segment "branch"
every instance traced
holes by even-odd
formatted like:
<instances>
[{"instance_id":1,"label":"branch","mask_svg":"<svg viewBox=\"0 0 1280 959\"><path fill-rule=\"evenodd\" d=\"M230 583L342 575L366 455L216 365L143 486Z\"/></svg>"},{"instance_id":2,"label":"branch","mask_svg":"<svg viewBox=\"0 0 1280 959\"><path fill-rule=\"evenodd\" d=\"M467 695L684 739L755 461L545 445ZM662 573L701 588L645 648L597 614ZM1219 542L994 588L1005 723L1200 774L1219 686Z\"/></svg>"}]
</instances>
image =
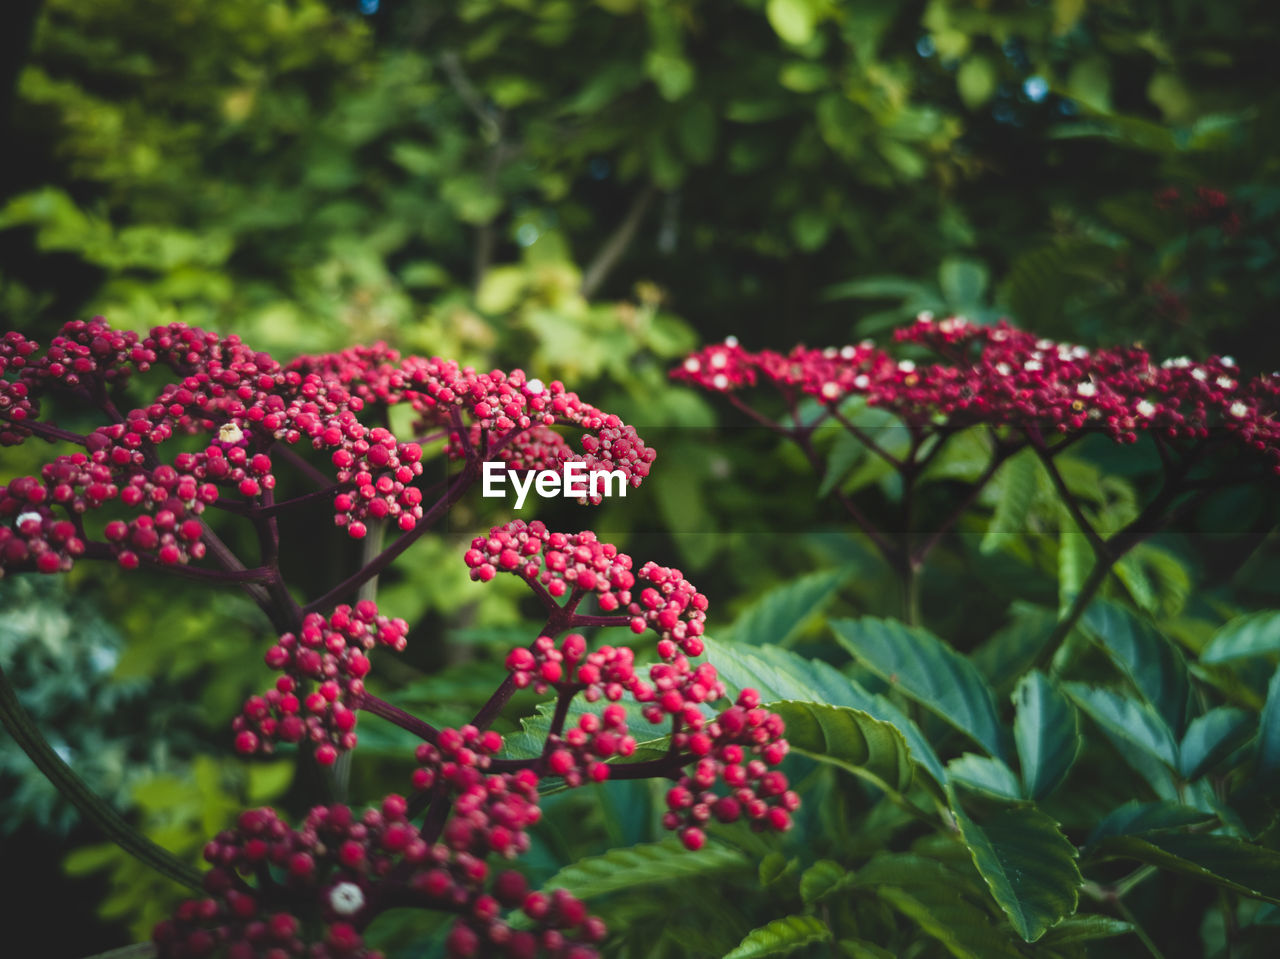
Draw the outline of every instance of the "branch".
<instances>
[{"instance_id":1,"label":"branch","mask_svg":"<svg viewBox=\"0 0 1280 959\"><path fill-rule=\"evenodd\" d=\"M589 300L594 296L632 243L641 223L657 195L657 188L650 184L635 196L626 214L584 271L580 289L581 296Z\"/></svg>"},{"instance_id":2,"label":"branch","mask_svg":"<svg viewBox=\"0 0 1280 959\"><path fill-rule=\"evenodd\" d=\"M0 722L32 761L66 799L72 803L87 821L98 827L116 844L166 877L182 885L198 890L202 888L201 876L198 872L131 826L87 786L84 782L52 749L18 699L4 672L0 668Z\"/></svg>"},{"instance_id":3,"label":"branch","mask_svg":"<svg viewBox=\"0 0 1280 959\"><path fill-rule=\"evenodd\" d=\"M434 727L400 708L366 691L360 699L357 708L382 718L430 743L436 743L439 731Z\"/></svg>"},{"instance_id":4,"label":"branch","mask_svg":"<svg viewBox=\"0 0 1280 959\"><path fill-rule=\"evenodd\" d=\"M405 532L371 562L366 564L354 574L302 608L303 615L322 610L337 602L340 598L377 576L424 534L466 490L474 481L479 472L474 462L469 462L457 479L446 492L423 517L412 530Z\"/></svg>"}]
</instances>

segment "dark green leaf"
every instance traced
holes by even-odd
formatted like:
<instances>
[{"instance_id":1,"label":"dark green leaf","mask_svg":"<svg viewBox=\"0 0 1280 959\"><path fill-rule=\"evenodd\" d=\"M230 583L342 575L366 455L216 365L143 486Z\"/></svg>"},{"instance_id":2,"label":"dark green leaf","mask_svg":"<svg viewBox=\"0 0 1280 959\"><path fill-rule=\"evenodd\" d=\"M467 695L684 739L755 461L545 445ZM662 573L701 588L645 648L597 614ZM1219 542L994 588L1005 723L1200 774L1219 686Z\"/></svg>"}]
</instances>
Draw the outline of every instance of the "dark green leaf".
<instances>
[{"instance_id":1,"label":"dark green leaf","mask_svg":"<svg viewBox=\"0 0 1280 959\"><path fill-rule=\"evenodd\" d=\"M866 775L898 792L904 791L912 782L913 768L910 752L901 732L892 724L875 719L864 711L812 702L782 701L768 703L767 707L782 717L786 725L786 738L793 750L815 759L834 764L860 775Z\"/></svg>"},{"instance_id":2,"label":"dark green leaf","mask_svg":"<svg viewBox=\"0 0 1280 959\"><path fill-rule=\"evenodd\" d=\"M1206 663L1219 663L1241 658L1280 652L1280 611L1267 610L1236 617L1221 627L1200 654L1200 661Z\"/></svg>"},{"instance_id":3,"label":"dark green leaf","mask_svg":"<svg viewBox=\"0 0 1280 959\"><path fill-rule=\"evenodd\" d=\"M834 489L838 487L851 470L867 453L866 447L855 437L843 429L833 442L828 458L826 471L818 492L818 498L824 498Z\"/></svg>"},{"instance_id":4,"label":"dark green leaf","mask_svg":"<svg viewBox=\"0 0 1280 959\"><path fill-rule=\"evenodd\" d=\"M991 483L998 498L996 507L980 546L980 552L990 554L1000 549L1010 538L1026 531L1028 527L1028 517L1037 487L1037 474L1040 468L1034 454L1029 448L1011 457L1000 467Z\"/></svg>"},{"instance_id":5,"label":"dark green leaf","mask_svg":"<svg viewBox=\"0 0 1280 959\"><path fill-rule=\"evenodd\" d=\"M1039 799L1052 792L1065 778L1079 753L1082 743L1078 713L1060 690L1040 672L1034 671L1024 676L1013 696L1017 709L1014 725L1014 736L1022 772L1027 798Z\"/></svg>"},{"instance_id":6,"label":"dark green leaf","mask_svg":"<svg viewBox=\"0 0 1280 959\"><path fill-rule=\"evenodd\" d=\"M972 663L924 629L908 627L896 621L868 617L857 620L838 620L831 623L842 646L884 679L984 746L991 755L1004 759L1006 755L992 695L985 682Z\"/></svg>"},{"instance_id":7,"label":"dark green leaf","mask_svg":"<svg viewBox=\"0 0 1280 959\"><path fill-rule=\"evenodd\" d=\"M826 604L853 572L847 568L813 573L773 588L740 614L731 627L719 634L720 641L755 645L773 644L782 645L814 614Z\"/></svg>"},{"instance_id":8,"label":"dark green leaf","mask_svg":"<svg viewBox=\"0 0 1280 959\"><path fill-rule=\"evenodd\" d=\"M1025 941L1034 942L1050 927L1075 911L1082 879L1076 860L1076 850L1054 821L1034 807L1027 806L1003 809L988 817L980 828L957 807L954 811L964 840L980 873L1017 932Z\"/></svg>"},{"instance_id":9,"label":"dark green leaf","mask_svg":"<svg viewBox=\"0 0 1280 959\"><path fill-rule=\"evenodd\" d=\"M845 955L851 959L896 959L893 953L879 946L865 940L857 939L841 939L838 944Z\"/></svg>"},{"instance_id":10,"label":"dark green leaf","mask_svg":"<svg viewBox=\"0 0 1280 959\"><path fill-rule=\"evenodd\" d=\"M1003 761L970 753L966 753L948 763L947 770L950 779L967 787L1003 799L1018 800L1023 798L1022 787L1017 776Z\"/></svg>"},{"instance_id":11,"label":"dark green leaf","mask_svg":"<svg viewBox=\"0 0 1280 959\"><path fill-rule=\"evenodd\" d=\"M1131 932L1134 927L1128 922L1100 915L1077 915L1066 919L1048 930L1040 941L1043 946L1056 946L1080 943L1118 936Z\"/></svg>"},{"instance_id":12,"label":"dark green leaf","mask_svg":"<svg viewBox=\"0 0 1280 959\"><path fill-rule=\"evenodd\" d=\"M1122 835L1136 835L1202 824L1215 818L1212 814L1172 801L1145 803L1133 800L1115 809L1101 820L1092 832L1086 845L1091 847L1110 837Z\"/></svg>"},{"instance_id":13,"label":"dark green leaf","mask_svg":"<svg viewBox=\"0 0 1280 959\"><path fill-rule=\"evenodd\" d=\"M808 660L791 651L774 646L745 647L725 645L709 638L704 640L707 659L715 664L721 679L735 692L747 687L756 688L763 701L795 700L850 707L865 712L874 718L894 725L904 736L911 750L912 758L927 770L939 785L945 785L946 775L943 765L916 725L884 696L872 694L828 664L819 660Z\"/></svg>"},{"instance_id":14,"label":"dark green leaf","mask_svg":"<svg viewBox=\"0 0 1280 959\"><path fill-rule=\"evenodd\" d=\"M764 957L785 955L811 943L830 940L831 932L825 923L813 916L793 915L773 921L748 933L738 946L725 955L723 959L760 959Z\"/></svg>"},{"instance_id":15,"label":"dark green leaf","mask_svg":"<svg viewBox=\"0 0 1280 959\"><path fill-rule=\"evenodd\" d=\"M1090 687L1082 683L1065 683L1063 689L1090 717L1110 735L1140 748L1157 758L1172 769L1176 767L1176 747L1172 734L1167 725L1150 707L1106 689Z\"/></svg>"},{"instance_id":16,"label":"dark green leaf","mask_svg":"<svg viewBox=\"0 0 1280 959\"><path fill-rule=\"evenodd\" d=\"M1121 836L1108 839L1099 845L1099 854L1104 858L1123 858L1132 859L1196 878L1257 899L1280 904L1280 852L1230 837L1204 834L1148 833L1142 836Z\"/></svg>"},{"instance_id":17,"label":"dark green leaf","mask_svg":"<svg viewBox=\"0 0 1280 959\"><path fill-rule=\"evenodd\" d=\"M707 877L724 872L737 872L749 868L747 857L741 851L711 843L696 852L685 849L677 840L669 839L664 841L611 850L603 855L582 859L563 868L544 884L544 888L563 888L579 898L588 899L641 885L660 884L683 879Z\"/></svg>"},{"instance_id":18,"label":"dark green leaf","mask_svg":"<svg viewBox=\"0 0 1280 959\"><path fill-rule=\"evenodd\" d=\"M958 959L1013 959L1023 956L1004 930L993 923L987 911L973 901L981 892L962 877L936 860L913 854L879 854L857 873L854 886L871 890L892 908L913 921L928 935L936 940Z\"/></svg>"},{"instance_id":19,"label":"dark green leaf","mask_svg":"<svg viewBox=\"0 0 1280 959\"><path fill-rule=\"evenodd\" d=\"M1179 773L1185 780L1195 779L1209 771L1212 767L1249 739L1254 732L1251 714L1232 707L1218 707L1197 718L1190 723L1179 747Z\"/></svg>"},{"instance_id":20,"label":"dark green leaf","mask_svg":"<svg viewBox=\"0 0 1280 959\"><path fill-rule=\"evenodd\" d=\"M1258 742L1258 773L1264 780L1270 781L1280 776L1280 667L1278 667L1269 684L1267 698L1261 715Z\"/></svg>"},{"instance_id":21,"label":"dark green leaf","mask_svg":"<svg viewBox=\"0 0 1280 959\"><path fill-rule=\"evenodd\" d=\"M1163 718L1175 736L1181 736L1186 730L1189 703L1190 685L1185 661L1176 648L1150 625L1117 605L1096 600L1081 618L1086 631L1098 639L1147 700Z\"/></svg>"},{"instance_id":22,"label":"dark green leaf","mask_svg":"<svg viewBox=\"0 0 1280 959\"><path fill-rule=\"evenodd\" d=\"M851 881L853 874L838 863L831 860L819 860L800 876L800 895L806 906L810 906L845 886Z\"/></svg>"}]
</instances>

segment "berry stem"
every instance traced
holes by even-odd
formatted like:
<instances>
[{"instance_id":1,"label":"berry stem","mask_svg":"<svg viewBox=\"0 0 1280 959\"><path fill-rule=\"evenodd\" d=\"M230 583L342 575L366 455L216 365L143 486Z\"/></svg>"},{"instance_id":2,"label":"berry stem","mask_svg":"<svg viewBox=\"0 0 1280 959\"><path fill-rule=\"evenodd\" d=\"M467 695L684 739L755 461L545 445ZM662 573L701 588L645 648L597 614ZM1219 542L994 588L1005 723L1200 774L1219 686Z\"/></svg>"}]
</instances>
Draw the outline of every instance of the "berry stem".
<instances>
[{"instance_id":1,"label":"berry stem","mask_svg":"<svg viewBox=\"0 0 1280 959\"><path fill-rule=\"evenodd\" d=\"M12 421L14 425L28 430L34 435L50 441L58 441L67 442L82 446L86 445L87 439L84 435L76 433L36 420L16 422Z\"/></svg>"},{"instance_id":2,"label":"berry stem","mask_svg":"<svg viewBox=\"0 0 1280 959\"><path fill-rule=\"evenodd\" d=\"M475 481L479 474L479 467L477 463L469 461L452 485L411 530L405 532L375 558L345 580L321 596L302 607L302 616L328 608L369 580L377 576L424 534Z\"/></svg>"},{"instance_id":3,"label":"berry stem","mask_svg":"<svg viewBox=\"0 0 1280 959\"><path fill-rule=\"evenodd\" d=\"M356 708L380 717L426 741L434 744L437 740L439 730L401 708L365 691L359 701Z\"/></svg>"},{"instance_id":4,"label":"berry stem","mask_svg":"<svg viewBox=\"0 0 1280 959\"><path fill-rule=\"evenodd\" d=\"M18 699L4 672L0 668L0 722L37 767L69 802L73 804L85 819L99 828L114 842L143 862L173 881L197 890L201 889L201 877L193 868L182 862L131 826L87 786L50 746Z\"/></svg>"}]
</instances>

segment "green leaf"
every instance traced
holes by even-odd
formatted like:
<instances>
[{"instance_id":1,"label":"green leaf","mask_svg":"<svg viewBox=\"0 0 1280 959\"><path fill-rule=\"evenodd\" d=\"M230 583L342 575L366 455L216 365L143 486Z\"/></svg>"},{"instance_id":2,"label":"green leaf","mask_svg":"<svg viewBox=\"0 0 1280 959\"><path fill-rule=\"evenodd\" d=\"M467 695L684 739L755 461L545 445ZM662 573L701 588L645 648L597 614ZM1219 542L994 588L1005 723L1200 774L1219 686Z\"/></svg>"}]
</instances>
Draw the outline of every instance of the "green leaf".
<instances>
[{"instance_id":1,"label":"green leaf","mask_svg":"<svg viewBox=\"0 0 1280 959\"><path fill-rule=\"evenodd\" d=\"M826 471L818 492L818 498L823 499L840 484L857 462L866 455L866 447L852 434L842 430L833 443L828 458Z\"/></svg>"},{"instance_id":2,"label":"green leaf","mask_svg":"<svg viewBox=\"0 0 1280 959\"><path fill-rule=\"evenodd\" d=\"M1006 758L1000 727L991 691L973 664L923 628L906 626L896 621L867 617L857 620L836 620L831 624L841 644L877 674L978 742L992 755L1002 759Z\"/></svg>"},{"instance_id":3,"label":"green leaf","mask_svg":"<svg viewBox=\"0 0 1280 959\"><path fill-rule=\"evenodd\" d=\"M811 702L782 701L768 703L766 707L782 717L786 725L786 738L792 749L803 755L839 766L858 775L866 776L900 793L909 788L913 775L913 766L910 753L902 733L890 723L878 720L861 710Z\"/></svg>"},{"instance_id":4,"label":"green leaf","mask_svg":"<svg viewBox=\"0 0 1280 959\"><path fill-rule=\"evenodd\" d=\"M1059 595L1060 616L1065 615L1077 595L1092 567L1094 558L1087 539L1063 506L1061 508L1058 561Z\"/></svg>"},{"instance_id":5,"label":"green leaf","mask_svg":"<svg viewBox=\"0 0 1280 959\"><path fill-rule=\"evenodd\" d=\"M1121 858L1132 859L1196 878L1256 899L1280 904L1280 852L1230 837L1204 834L1148 833L1142 836L1121 836L1108 839L1099 845L1100 858Z\"/></svg>"},{"instance_id":6,"label":"green leaf","mask_svg":"<svg viewBox=\"0 0 1280 959\"><path fill-rule=\"evenodd\" d=\"M1213 815L1175 801L1164 801L1147 803L1131 800L1109 813L1096 825L1085 846L1092 847L1108 838L1123 835L1136 835L1202 824L1215 819Z\"/></svg>"},{"instance_id":7,"label":"green leaf","mask_svg":"<svg viewBox=\"0 0 1280 959\"><path fill-rule=\"evenodd\" d=\"M1083 881L1076 860L1076 850L1054 821L1033 806L1002 809L992 815L979 827L958 808L954 809L963 839L993 896L1009 918L1018 934L1027 942L1037 941L1048 928L1075 911L1078 901L1078 890Z\"/></svg>"},{"instance_id":8,"label":"green leaf","mask_svg":"<svg viewBox=\"0 0 1280 959\"><path fill-rule=\"evenodd\" d=\"M1014 726L1014 736L1027 797L1038 800L1052 792L1065 778L1076 759L1082 746L1079 715L1063 693L1042 673L1034 671L1026 675L1015 690L1013 698L1017 708Z\"/></svg>"},{"instance_id":9,"label":"green leaf","mask_svg":"<svg viewBox=\"0 0 1280 959\"><path fill-rule=\"evenodd\" d=\"M1083 683L1073 682L1064 684L1063 689L1088 715L1112 737L1142 749L1172 769L1176 767L1176 746L1173 736L1166 723L1146 705L1119 695L1110 690L1091 687Z\"/></svg>"},{"instance_id":10,"label":"green leaf","mask_svg":"<svg viewBox=\"0 0 1280 959\"><path fill-rule=\"evenodd\" d=\"M1004 931L993 924L987 911L969 899L978 895L980 890L969 885L965 878L936 860L913 854L881 853L873 858L857 874L853 885L871 890L888 905L917 924L921 930L944 946L956 959L1019 959L1022 955Z\"/></svg>"},{"instance_id":11,"label":"green leaf","mask_svg":"<svg viewBox=\"0 0 1280 959\"><path fill-rule=\"evenodd\" d=\"M1243 710L1231 707L1216 707L1190 723L1179 747L1179 773L1185 780L1193 780L1206 773L1215 765L1248 740L1253 733L1252 716Z\"/></svg>"},{"instance_id":12,"label":"green leaf","mask_svg":"<svg viewBox=\"0 0 1280 959\"><path fill-rule=\"evenodd\" d=\"M1280 652L1280 611L1267 610L1236 617L1221 627L1200 654L1200 661L1204 663L1219 663L1241 658Z\"/></svg>"},{"instance_id":13,"label":"green leaf","mask_svg":"<svg viewBox=\"0 0 1280 959\"><path fill-rule=\"evenodd\" d=\"M1065 919L1047 931L1040 941L1043 946L1058 946L1098 940L1125 934L1133 931L1133 926L1128 922L1100 915L1077 916Z\"/></svg>"},{"instance_id":14,"label":"green leaf","mask_svg":"<svg viewBox=\"0 0 1280 959\"><path fill-rule=\"evenodd\" d=\"M897 959L893 953L873 943L860 939L841 939L838 944L840 948L849 959Z\"/></svg>"},{"instance_id":15,"label":"green leaf","mask_svg":"<svg viewBox=\"0 0 1280 959\"><path fill-rule=\"evenodd\" d=\"M1023 798L1022 787L1017 776L1003 761L970 753L966 753L948 763L947 769L949 777L965 786L1002 799L1017 800Z\"/></svg>"},{"instance_id":16,"label":"green leaf","mask_svg":"<svg viewBox=\"0 0 1280 959\"><path fill-rule=\"evenodd\" d=\"M979 54L965 60L957 72L956 78L957 88L961 99L970 110L977 109L987 102L995 92L998 81L996 70L990 59Z\"/></svg>"},{"instance_id":17,"label":"green leaf","mask_svg":"<svg viewBox=\"0 0 1280 959\"><path fill-rule=\"evenodd\" d=\"M787 640L831 599L852 574L852 569L845 568L812 573L773 588L741 613L729 629L720 633L721 641L754 645L772 644L785 645Z\"/></svg>"},{"instance_id":18,"label":"green leaf","mask_svg":"<svg viewBox=\"0 0 1280 959\"><path fill-rule=\"evenodd\" d=\"M270 801L283 794L293 780L295 765L290 759L266 763L256 763L248 766L248 776L247 797L250 803L261 804Z\"/></svg>"},{"instance_id":19,"label":"green leaf","mask_svg":"<svg viewBox=\"0 0 1280 959\"><path fill-rule=\"evenodd\" d=\"M1030 449L1025 449L1008 459L998 470L991 483L998 499L991 521L980 545L980 551L984 554L990 554L1000 549L1010 538L1028 530L1028 518L1037 488L1037 475L1039 468L1035 455Z\"/></svg>"},{"instance_id":20,"label":"green leaf","mask_svg":"<svg viewBox=\"0 0 1280 959\"><path fill-rule=\"evenodd\" d=\"M842 282L822 289L821 298L826 301L850 298L867 299L916 299L924 297L936 298L937 291L917 279L898 276L873 276Z\"/></svg>"},{"instance_id":21,"label":"green leaf","mask_svg":"<svg viewBox=\"0 0 1280 959\"><path fill-rule=\"evenodd\" d=\"M948 305L958 312L971 312L980 307L983 294L989 282L989 274L985 265L976 260L958 257L947 257L941 263L939 269L939 286Z\"/></svg>"},{"instance_id":22,"label":"green leaf","mask_svg":"<svg viewBox=\"0 0 1280 959\"><path fill-rule=\"evenodd\" d=\"M831 932L825 923L813 916L793 915L773 921L748 933L739 945L725 955L723 959L757 959L761 957L785 955L811 943L831 940Z\"/></svg>"},{"instance_id":23,"label":"green leaf","mask_svg":"<svg viewBox=\"0 0 1280 959\"><path fill-rule=\"evenodd\" d=\"M801 897L806 906L810 906L845 886L851 881L853 874L838 863L831 860L820 860L801 874L799 887Z\"/></svg>"},{"instance_id":24,"label":"green leaf","mask_svg":"<svg viewBox=\"0 0 1280 959\"><path fill-rule=\"evenodd\" d=\"M746 687L756 688L764 702L783 700L818 702L861 710L875 719L892 724L906 738L913 759L927 770L939 785L945 785L947 779L944 767L918 727L884 696L872 694L828 664L819 660L808 660L791 651L775 646L744 647L728 645L703 637L707 659L715 664L720 677L735 693Z\"/></svg>"},{"instance_id":25,"label":"green leaf","mask_svg":"<svg viewBox=\"0 0 1280 959\"><path fill-rule=\"evenodd\" d=\"M806 44L814 34L818 11L817 4L809 0L768 0L766 7L766 16L777 34L786 42L796 46Z\"/></svg>"},{"instance_id":26,"label":"green leaf","mask_svg":"<svg viewBox=\"0 0 1280 959\"><path fill-rule=\"evenodd\" d=\"M1278 667L1269 684L1266 701L1261 714L1257 753L1258 773L1263 780L1268 782L1280 777L1280 667Z\"/></svg>"},{"instance_id":27,"label":"green leaf","mask_svg":"<svg viewBox=\"0 0 1280 959\"><path fill-rule=\"evenodd\" d=\"M1185 661L1177 649L1153 627L1122 608L1104 600L1090 604L1081 621L1086 631L1098 639L1114 660L1129 677L1145 698L1156 710L1177 737L1186 731L1190 699L1190 682Z\"/></svg>"},{"instance_id":28,"label":"green leaf","mask_svg":"<svg viewBox=\"0 0 1280 959\"><path fill-rule=\"evenodd\" d=\"M614 849L602 855L582 859L563 868L548 880L544 888L563 888L579 898L588 899L641 885L660 884L684 879L708 877L724 872L735 872L748 869L750 864L745 854L729 847L712 843L695 852L686 849L674 838L659 842Z\"/></svg>"}]
</instances>

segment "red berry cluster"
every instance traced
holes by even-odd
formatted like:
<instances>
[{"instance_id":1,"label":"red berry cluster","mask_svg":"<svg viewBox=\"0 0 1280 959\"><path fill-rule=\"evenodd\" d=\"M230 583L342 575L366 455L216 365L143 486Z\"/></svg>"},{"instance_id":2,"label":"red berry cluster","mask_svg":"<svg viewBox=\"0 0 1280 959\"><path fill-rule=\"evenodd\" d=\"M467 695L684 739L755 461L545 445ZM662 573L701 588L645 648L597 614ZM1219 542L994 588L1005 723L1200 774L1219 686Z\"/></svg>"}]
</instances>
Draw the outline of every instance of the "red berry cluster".
<instances>
[{"instance_id":1,"label":"red berry cluster","mask_svg":"<svg viewBox=\"0 0 1280 959\"><path fill-rule=\"evenodd\" d=\"M27 368L28 360L38 349L38 345L15 331L8 331L0 339L0 445L18 445L30 434L20 425L39 416L39 405L24 372ZM19 375L12 381L5 376L11 371Z\"/></svg>"},{"instance_id":2,"label":"red berry cluster","mask_svg":"<svg viewBox=\"0 0 1280 959\"><path fill-rule=\"evenodd\" d=\"M339 753L355 747L357 714L364 692L364 678L371 668L367 653L379 644L401 651L406 647L407 622L380 615L373 601L364 600L352 607L342 604L327 618L317 613L307 615L298 633L285 633L265 655L266 664L285 673L266 694L251 697L233 723L236 748L242 753L271 752L276 741L295 743L308 740L316 744L315 757L321 764L332 765Z\"/></svg>"},{"instance_id":3,"label":"red berry cluster","mask_svg":"<svg viewBox=\"0 0 1280 959\"><path fill-rule=\"evenodd\" d=\"M557 380L548 385L526 377L522 370L481 372L441 358L400 357L398 353L379 344L297 361L292 368L318 373L329 383L352 385L360 398L390 406L406 401L419 414L423 426L444 426L449 432L449 455L460 460L472 449L483 458L501 457L515 468L556 468L570 460L582 462L587 469L622 470L631 486L639 486L657 453L643 444L633 428L581 400ZM587 431L577 454L561 436L547 428L558 424L572 425Z\"/></svg>"},{"instance_id":4,"label":"red berry cluster","mask_svg":"<svg viewBox=\"0 0 1280 959\"><path fill-rule=\"evenodd\" d=\"M1194 194L1184 200L1180 190L1175 187L1169 187L1155 193L1155 204L1161 210L1181 212L1191 226L1216 226L1224 237L1232 237L1239 233L1242 223L1240 214L1232 205L1227 194L1220 190L1204 185L1196 186Z\"/></svg>"},{"instance_id":5,"label":"red berry cluster","mask_svg":"<svg viewBox=\"0 0 1280 959\"><path fill-rule=\"evenodd\" d=\"M474 539L464 558L474 580L488 582L500 571L513 573L530 583L538 583L553 597L558 598L567 594L594 594L602 610L611 611L630 602L630 590L635 580L631 571L631 558L610 544L600 542L591 531L574 534L552 533L539 521L527 522L515 520L501 526L492 528L488 536Z\"/></svg>"},{"instance_id":6,"label":"red berry cluster","mask_svg":"<svg viewBox=\"0 0 1280 959\"><path fill-rule=\"evenodd\" d=\"M602 698L615 702L622 698L624 692L631 692L640 702L647 699L645 684L636 678L634 670L634 651L627 647L603 646L593 651L588 651L586 640L580 633L567 635L558 649L552 637L540 636L529 648L517 647L507 655L506 665L517 688L533 687L536 692L544 693L551 684L562 690L581 691L587 702L595 702Z\"/></svg>"},{"instance_id":7,"label":"red berry cluster","mask_svg":"<svg viewBox=\"0 0 1280 959\"><path fill-rule=\"evenodd\" d=\"M896 341L928 347L947 361L920 367L911 360L897 360L869 345L817 352L798 348L787 358L767 350L752 355L735 344L711 346L691 356L672 376L722 393L755 383L758 377L799 390L834 407L850 396L863 396L868 404L890 410L919 428L940 423L952 428L982 423L1057 434L1097 428L1119 442L1132 442L1146 430L1171 439L1197 439L1218 428L1267 456L1280 473L1280 375L1273 374L1243 381L1231 357L1214 357L1199 363L1180 357L1156 364L1145 350L1136 347L1090 350L1037 337L1008 325L980 326L954 316L937 322L923 314L915 323L894 333Z\"/></svg>"},{"instance_id":8,"label":"red berry cluster","mask_svg":"<svg viewBox=\"0 0 1280 959\"><path fill-rule=\"evenodd\" d=\"M621 706L614 704L604 708L600 715L585 713L580 716L577 725L562 734L553 733L548 736L545 753L547 771L562 778L571 787L576 787L588 781L599 783L608 779L610 774L609 760L634 755L637 741L629 734L625 710Z\"/></svg>"},{"instance_id":9,"label":"red berry cluster","mask_svg":"<svg viewBox=\"0 0 1280 959\"><path fill-rule=\"evenodd\" d=\"M759 707L758 693L748 689L741 692L735 705L701 728L676 734L676 740L698 758L692 767L666 795L668 810L662 822L667 829L677 829L685 846L698 850L705 842L703 826L713 818L728 824L745 816L754 828L783 831L791 827L791 814L799 805L799 796L789 789L785 773L768 768L781 762L787 751L781 718ZM719 781L730 790L725 794L717 793L713 788Z\"/></svg>"},{"instance_id":10,"label":"red berry cluster","mask_svg":"<svg viewBox=\"0 0 1280 959\"><path fill-rule=\"evenodd\" d=\"M647 562L636 575L639 582L652 584L641 591L627 607L631 616L630 625L632 632L639 634L647 627L655 630L660 637L656 650L663 659L670 661L677 655L677 648L690 656L702 655L703 649L702 637L705 627L707 600L682 575L680 570Z\"/></svg>"},{"instance_id":11,"label":"red berry cluster","mask_svg":"<svg viewBox=\"0 0 1280 959\"><path fill-rule=\"evenodd\" d=\"M448 851L442 862L410 879L411 888L435 902L449 903L461 914L445 943L450 957L504 956L519 959L545 956L560 959L595 959L596 951L587 944L602 941L606 930L601 920L587 915L584 904L562 890L549 895L528 892L524 879L515 871L498 874L486 893L484 884L491 874L485 858L492 853L509 859L529 849L527 829L539 820L538 777L530 768L510 773L488 774L493 757L502 746L502 738L492 731L483 732L471 725L441 731L435 743L423 743L416 752L420 766L414 773L413 786L420 791L445 788L454 797L453 812L435 849ZM515 931L499 917L499 906L518 907L541 928L539 932Z\"/></svg>"},{"instance_id":12,"label":"red berry cluster","mask_svg":"<svg viewBox=\"0 0 1280 959\"><path fill-rule=\"evenodd\" d=\"M493 756L501 749L502 739L498 734L468 725L458 730L446 729L441 731L435 743L424 743L418 747L416 755L420 766L413 774L414 789L423 790L444 786L455 796L454 813L445 828L443 838L453 851L482 857L492 852L511 859L530 848L527 828L539 820L537 777L531 770L492 776L486 775Z\"/></svg>"},{"instance_id":13,"label":"red berry cluster","mask_svg":"<svg viewBox=\"0 0 1280 959\"><path fill-rule=\"evenodd\" d=\"M213 865L203 881L209 897L182 903L173 918L157 925L153 936L160 959L187 959L217 955L232 959L379 959L381 954L365 947L361 932L382 910L399 906L441 907L459 913L458 922L445 943L449 957L492 956L532 959L537 956L594 959L595 951L581 944L603 939L604 927L572 896L529 893L523 877L511 871L493 875L482 857L424 841L407 818L408 804L394 794L357 818L346 805L313 807L300 830L294 830L269 808L243 812L235 829L224 831L206 846L205 859ZM521 907L534 922L536 931L515 931L500 918L502 908Z\"/></svg>"},{"instance_id":14,"label":"red berry cluster","mask_svg":"<svg viewBox=\"0 0 1280 959\"><path fill-rule=\"evenodd\" d=\"M73 321L66 323L52 340L44 355L31 365L31 377L65 388L111 386L125 383L136 369L145 371L155 359L154 353L144 344L140 344L138 335L134 332L113 330L100 315L89 321Z\"/></svg>"}]
</instances>

